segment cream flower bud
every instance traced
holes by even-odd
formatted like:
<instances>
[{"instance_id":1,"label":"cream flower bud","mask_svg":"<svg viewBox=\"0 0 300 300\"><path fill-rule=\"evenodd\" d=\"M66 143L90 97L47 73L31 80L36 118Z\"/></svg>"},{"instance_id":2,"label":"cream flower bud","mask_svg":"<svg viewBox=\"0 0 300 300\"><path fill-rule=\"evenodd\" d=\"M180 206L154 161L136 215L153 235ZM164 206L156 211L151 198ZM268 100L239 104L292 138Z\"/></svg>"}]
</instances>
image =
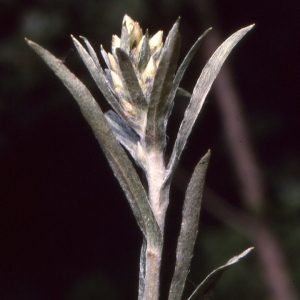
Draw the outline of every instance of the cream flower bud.
<instances>
[{"instance_id":1,"label":"cream flower bud","mask_svg":"<svg viewBox=\"0 0 300 300\"><path fill-rule=\"evenodd\" d=\"M131 117L136 118L138 115L138 111L137 111L136 107L126 100L122 98L121 97L120 101L125 113Z\"/></svg>"},{"instance_id":2,"label":"cream flower bud","mask_svg":"<svg viewBox=\"0 0 300 300\"><path fill-rule=\"evenodd\" d=\"M147 78L150 77L154 77L156 73L156 68L157 70L155 61L152 56L151 58L150 56L150 58L146 67L143 73L142 77L144 82L146 82Z\"/></svg>"},{"instance_id":3,"label":"cream flower bud","mask_svg":"<svg viewBox=\"0 0 300 300\"><path fill-rule=\"evenodd\" d=\"M117 73L112 70L110 71L113 84L115 88L116 89L125 90L125 87L123 82L121 78Z\"/></svg>"},{"instance_id":4,"label":"cream flower bud","mask_svg":"<svg viewBox=\"0 0 300 300\"><path fill-rule=\"evenodd\" d=\"M159 30L156 34L151 37L149 41L150 51L151 54L157 50L155 49L157 49L161 46L162 42L163 35L163 31Z\"/></svg>"},{"instance_id":5,"label":"cream flower bud","mask_svg":"<svg viewBox=\"0 0 300 300\"><path fill-rule=\"evenodd\" d=\"M112 49L119 48L120 46L120 39L117 35L113 35L112 38Z\"/></svg>"},{"instance_id":6,"label":"cream flower bud","mask_svg":"<svg viewBox=\"0 0 300 300\"><path fill-rule=\"evenodd\" d=\"M130 42L131 40L131 46L137 46L142 38L143 37L142 30L140 27L138 22L135 22L133 28L131 35Z\"/></svg>"},{"instance_id":7,"label":"cream flower bud","mask_svg":"<svg viewBox=\"0 0 300 300\"><path fill-rule=\"evenodd\" d=\"M119 72L117 71L118 69L118 65L116 60L112 54L110 53L108 53L108 58L110 66L110 69L115 72Z\"/></svg>"},{"instance_id":8,"label":"cream flower bud","mask_svg":"<svg viewBox=\"0 0 300 300\"><path fill-rule=\"evenodd\" d=\"M134 26L134 22L135 24L134 20L133 20L127 15L125 15L123 19L123 26L125 26L129 35L130 34L132 33Z\"/></svg>"}]
</instances>

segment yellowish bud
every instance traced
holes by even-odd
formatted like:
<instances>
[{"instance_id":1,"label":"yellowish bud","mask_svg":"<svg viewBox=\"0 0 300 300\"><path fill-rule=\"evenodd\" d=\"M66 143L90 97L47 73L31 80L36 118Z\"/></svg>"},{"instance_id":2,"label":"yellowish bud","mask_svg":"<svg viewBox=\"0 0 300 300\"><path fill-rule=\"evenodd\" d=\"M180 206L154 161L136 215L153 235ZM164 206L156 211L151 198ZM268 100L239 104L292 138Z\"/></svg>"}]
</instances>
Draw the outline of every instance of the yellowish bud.
<instances>
[{"instance_id":1,"label":"yellowish bud","mask_svg":"<svg viewBox=\"0 0 300 300\"><path fill-rule=\"evenodd\" d=\"M150 53L152 53L161 46L162 42L163 35L163 31L159 30L161 31L159 31L154 35L150 38L149 43L150 49Z\"/></svg>"},{"instance_id":2,"label":"yellowish bud","mask_svg":"<svg viewBox=\"0 0 300 300\"><path fill-rule=\"evenodd\" d=\"M116 89L120 89L121 91L125 90L124 84L121 78L117 73L112 70L111 71L111 76L113 84L115 88Z\"/></svg>"},{"instance_id":3,"label":"yellowish bud","mask_svg":"<svg viewBox=\"0 0 300 300\"><path fill-rule=\"evenodd\" d=\"M156 73L156 64L154 58L153 60L153 56L152 58L151 56L146 67L143 73L142 77L144 82L145 82L148 77L154 77Z\"/></svg>"},{"instance_id":4,"label":"yellowish bud","mask_svg":"<svg viewBox=\"0 0 300 300\"><path fill-rule=\"evenodd\" d=\"M140 27L138 22L135 22L133 28L131 35L130 42L131 46L134 45L132 46L137 46L141 40L143 35L142 33L142 29Z\"/></svg>"},{"instance_id":5,"label":"yellowish bud","mask_svg":"<svg viewBox=\"0 0 300 300\"><path fill-rule=\"evenodd\" d=\"M117 72L118 68L118 66L117 62L114 57L111 53L108 53L109 65L110 63L110 69L114 71L115 72Z\"/></svg>"},{"instance_id":6,"label":"yellowish bud","mask_svg":"<svg viewBox=\"0 0 300 300\"><path fill-rule=\"evenodd\" d=\"M125 26L127 30L128 33L131 34L133 30L134 26L134 22L135 24L134 20L133 20L127 15L125 15L123 19L123 26Z\"/></svg>"},{"instance_id":7,"label":"yellowish bud","mask_svg":"<svg viewBox=\"0 0 300 300\"><path fill-rule=\"evenodd\" d=\"M137 116L137 112L138 112L136 108L136 107L126 100L122 98L121 97L120 101L124 110L126 114L130 115L131 117L135 117Z\"/></svg>"},{"instance_id":8,"label":"yellowish bud","mask_svg":"<svg viewBox=\"0 0 300 300\"><path fill-rule=\"evenodd\" d=\"M117 35L113 35L112 38L112 49L119 48L120 46L120 39Z\"/></svg>"}]
</instances>

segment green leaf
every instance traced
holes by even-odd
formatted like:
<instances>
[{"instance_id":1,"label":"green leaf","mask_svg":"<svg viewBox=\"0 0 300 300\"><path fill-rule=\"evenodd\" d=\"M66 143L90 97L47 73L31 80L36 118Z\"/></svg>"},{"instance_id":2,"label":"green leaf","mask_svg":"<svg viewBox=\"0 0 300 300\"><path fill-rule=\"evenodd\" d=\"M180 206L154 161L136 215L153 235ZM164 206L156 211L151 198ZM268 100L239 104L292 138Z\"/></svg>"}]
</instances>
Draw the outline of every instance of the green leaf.
<instances>
[{"instance_id":1,"label":"green leaf","mask_svg":"<svg viewBox=\"0 0 300 300\"><path fill-rule=\"evenodd\" d=\"M213 83L223 64L231 51L234 47L243 37L254 25L252 25L241 29L233 34L225 41L221 45L214 53L207 63L202 71L194 89L190 102L185 112L183 121L182 122L178 133L170 160L167 167L168 171L166 179L173 174L178 163L180 157L185 146L193 126L199 113L201 109L205 99Z\"/></svg>"},{"instance_id":2,"label":"green leaf","mask_svg":"<svg viewBox=\"0 0 300 300\"><path fill-rule=\"evenodd\" d=\"M167 99L171 89L177 64L180 48L180 36L178 30L179 22L177 21L172 28L168 35L163 48L160 61L157 70L154 80L149 103L149 108L147 116L146 139L146 143L147 147L154 147L162 150L165 146L164 111Z\"/></svg>"},{"instance_id":3,"label":"green leaf","mask_svg":"<svg viewBox=\"0 0 300 300\"><path fill-rule=\"evenodd\" d=\"M238 262L245 257L247 254L255 248L251 247L246 250L240 254L232 258L224 265L216 269L207 276L204 280L196 289L188 299L189 300L201 299L205 300L205 295L209 294L221 277L226 270L230 267Z\"/></svg>"},{"instance_id":4,"label":"green leaf","mask_svg":"<svg viewBox=\"0 0 300 300\"><path fill-rule=\"evenodd\" d=\"M143 233L146 238L149 245L157 248L161 247L162 236L158 225L150 207L146 193L138 176L132 164L124 150L118 142L115 137L103 114L101 109L89 91L81 81L58 59L51 54L51 53L35 43L26 39L29 46L40 56L59 78L71 93L77 102L85 118L93 130L96 137L104 153L128 200L132 210Z\"/></svg>"},{"instance_id":5,"label":"green leaf","mask_svg":"<svg viewBox=\"0 0 300 300\"><path fill-rule=\"evenodd\" d=\"M202 196L206 172L210 157L210 151L208 151L204 157L200 161L197 165L193 173L187 189L183 207L181 229L177 244L176 257L176 265L171 284L169 300L180 300L184 289L185 283L189 270L190 264L197 235Z\"/></svg>"}]
</instances>

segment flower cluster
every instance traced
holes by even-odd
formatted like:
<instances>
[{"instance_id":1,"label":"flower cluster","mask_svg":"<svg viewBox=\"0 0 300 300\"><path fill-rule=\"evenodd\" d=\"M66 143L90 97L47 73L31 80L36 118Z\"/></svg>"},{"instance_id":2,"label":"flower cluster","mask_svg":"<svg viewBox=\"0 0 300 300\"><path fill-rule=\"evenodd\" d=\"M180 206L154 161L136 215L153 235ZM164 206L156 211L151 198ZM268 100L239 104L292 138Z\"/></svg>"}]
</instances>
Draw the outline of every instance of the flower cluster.
<instances>
[{"instance_id":1,"label":"flower cluster","mask_svg":"<svg viewBox=\"0 0 300 300\"><path fill-rule=\"evenodd\" d=\"M107 53L101 46L101 52L108 69L105 70L105 74L110 87L117 101L114 106L118 106L117 113L110 111L106 113L106 117L118 140L131 154L139 165L145 170L147 170L146 153L154 149L163 152L166 142L166 126L175 93L170 96L173 81L176 68L180 45L180 37L178 31L178 22L176 22L169 34L164 45L162 40L163 36L163 32L159 31L150 38L147 31L143 36L142 30L138 23L131 19L129 16L125 15L123 20L121 37L114 35L112 39L112 53Z\"/></svg>"}]
</instances>

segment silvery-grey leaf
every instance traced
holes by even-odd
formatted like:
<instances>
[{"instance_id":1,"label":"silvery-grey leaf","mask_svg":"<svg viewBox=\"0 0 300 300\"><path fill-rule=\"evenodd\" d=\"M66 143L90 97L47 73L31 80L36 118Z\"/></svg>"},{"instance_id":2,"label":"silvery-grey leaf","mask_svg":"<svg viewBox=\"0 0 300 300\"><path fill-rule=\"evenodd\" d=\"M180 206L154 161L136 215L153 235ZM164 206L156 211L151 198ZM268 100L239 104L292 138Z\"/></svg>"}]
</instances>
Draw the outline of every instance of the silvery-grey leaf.
<instances>
[{"instance_id":1,"label":"silvery-grey leaf","mask_svg":"<svg viewBox=\"0 0 300 300\"><path fill-rule=\"evenodd\" d=\"M147 242L145 238L144 237L143 242L140 255L140 259L139 278L139 287L138 300L142 300L143 298L145 286L145 280L146 262L146 256Z\"/></svg>"},{"instance_id":2,"label":"silvery-grey leaf","mask_svg":"<svg viewBox=\"0 0 300 300\"><path fill-rule=\"evenodd\" d=\"M140 49L136 64L137 66L141 73L144 70L149 60L150 56L149 38L147 31L142 41L141 49Z\"/></svg>"},{"instance_id":3,"label":"silvery-grey leaf","mask_svg":"<svg viewBox=\"0 0 300 300\"><path fill-rule=\"evenodd\" d=\"M212 84L220 70L220 69L228 55L234 47L242 38L254 25L252 25L241 29L232 35L216 50L203 69L195 87L189 104L185 112L183 121L182 122L176 139L172 154L167 168L168 172L167 178L172 175L178 163L179 158L186 144L186 142L194 124L197 117L202 107L204 101L210 89Z\"/></svg>"},{"instance_id":4,"label":"silvery-grey leaf","mask_svg":"<svg viewBox=\"0 0 300 300\"><path fill-rule=\"evenodd\" d=\"M137 164L141 167L144 168L144 166L143 162L139 156L138 155L139 137L126 122L122 119L114 112L111 110L104 114L108 123L112 129L117 139L129 152L134 159Z\"/></svg>"},{"instance_id":5,"label":"silvery-grey leaf","mask_svg":"<svg viewBox=\"0 0 300 300\"><path fill-rule=\"evenodd\" d=\"M121 35L120 47L129 55L130 49L130 36L128 32L125 24L123 22L122 26Z\"/></svg>"},{"instance_id":6,"label":"silvery-grey leaf","mask_svg":"<svg viewBox=\"0 0 300 300\"><path fill-rule=\"evenodd\" d=\"M161 232L150 207L146 193L138 176L131 162L123 149L116 139L103 114L99 106L89 91L85 86L60 60L55 57L48 51L31 41L26 40L28 44L46 63L60 79L76 100L85 118L93 130L96 137L105 155L127 198L132 210L143 233L149 243L161 248Z\"/></svg>"},{"instance_id":7,"label":"silvery-grey leaf","mask_svg":"<svg viewBox=\"0 0 300 300\"><path fill-rule=\"evenodd\" d=\"M78 41L78 40L71 36L75 46L80 56L84 62L90 73L94 79L97 85L105 97L112 107L119 115L125 119L126 119L126 117L118 101L115 96L107 79L100 65L98 66L97 66L92 58Z\"/></svg>"},{"instance_id":8,"label":"silvery-grey leaf","mask_svg":"<svg viewBox=\"0 0 300 300\"><path fill-rule=\"evenodd\" d=\"M129 91L132 102L135 105L137 109L142 110L146 110L148 105L145 99L141 88L137 78L131 62L129 57L125 51L120 48L116 48L116 55L118 59L120 70L127 87L128 91Z\"/></svg>"},{"instance_id":9,"label":"silvery-grey leaf","mask_svg":"<svg viewBox=\"0 0 300 300\"><path fill-rule=\"evenodd\" d=\"M89 53L95 64L98 69L102 69L99 62L98 58L94 50L87 39L85 37L81 36L80 35L81 40L82 38L85 44L88 49Z\"/></svg>"},{"instance_id":10,"label":"silvery-grey leaf","mask_svg":"<svg viewBox=\"0 0 300 300\"><path fill-rule=\"evenodd\" d=\"M162 44L158 49L156 49L154 53L153 52L152 56L154 60L158 60L160 57L162 52L163 46Z\"/></svg>"},{"instance_id":11,"label":"silvery-grey leaf","mask_svg":"<svg viewBox=\"0 0 300 300\"><path fill-rule=\"evenodd\" d=\"M112 90L113 88L113 83L111 74L111 70L107 68L105 69L104 70L105 74L111 88Z\"/></svg>"},{"instance_id":12,"label":"silvery-grey leaf","mask_svg":"<svg viewBox=\"0 0 300 300\"><path fill-rule=\"evenodd\" d=\"M110 68L110 65L107 52L106 52L102 46L101 44L100 47L100 51L105 62L107 66L107 68Z\"/></svg>"},{"instance_id":13,"label":"silvery-grey leaf","mask_svg":"<svg viewBox=\"0 0 300 300\"><path fill-rule=\"evenodd\" d=\"M187 91L179 87L178 89L177 87L176 96L174 97L183 97L188 98L190 99L192 95Z\"/></svg>"},{"instance_id":14,"label":"silvery-grey leaf","mask_svg":"<svg viewBox=\"0 0 300 300\"><path fill-rule=\"evenodd\" d=\"M121 136L132 143L135 144L139 141L139 137L138 136L127 123L114 112L111 110L107 112L106 111L105 116L114 132Z\"/></svg>"},{"instance_id":15,"label":"silvery-grey leaf","mask_svg":"<svg viewBox=\"0 0 300 300\"><path fill-rule=\"evenodd\" d=\"M197 165L193 173L187 189L182 214L182 220L180 233L177 244L176 255L176 265L171 284L169 300L180 300L184 289L186 279L188 274L198 230L198 226L201 204L202 195L203 191L206 172L210 157L210 150L200 161Z\"/></svg>"},{"instance_id":16,"label":"silvery-grey leaf","mask_svg":"<svg viewBox=\"0 0 300 300\"><path fill-rule=\"evenodd\" d=\"M174 100L175 95L177 92L178 87L185 72L189 64L193 58L202 43L203 39L212 28L209 28L199 37L187 54L177 71L174 79L173 82L172 88L167 101L166 110L165 114L166 123L171 113L172 107L172 103Z\"/></svg>"},{"instance_id":17,"label":"silvery-grey leaf","mask_svg":"<svg viewBox=\"0 0 300 300\"><path fill-rule=\"evenodd\" d=\"M232 258L224 265L216 269L205 278L203 282L199 285L193 293L188 299L189 300L202 299L204 300L206 295L213 289L215 285L219 280L223 273L230 267L238 262L246 256L250 251L254 249L252 246L240 254Z\"/></svg>"},{"instance_id":18,"label":"silvery-grey leaf","mask_svg":"<svg viewBox=\"0 0 300 300\"><path fill-rule=\"evenodd\" d=\"M171 89L180 49L180 36L178 30L179 22L177 21L172 28L168 35L163 48L160 60L154 80L149 103L149 107L147 117L146 140L146 145L149 146L162 149L165 147L164 115L164 109L169 93Z\"/></svg>"}]
</instances>

